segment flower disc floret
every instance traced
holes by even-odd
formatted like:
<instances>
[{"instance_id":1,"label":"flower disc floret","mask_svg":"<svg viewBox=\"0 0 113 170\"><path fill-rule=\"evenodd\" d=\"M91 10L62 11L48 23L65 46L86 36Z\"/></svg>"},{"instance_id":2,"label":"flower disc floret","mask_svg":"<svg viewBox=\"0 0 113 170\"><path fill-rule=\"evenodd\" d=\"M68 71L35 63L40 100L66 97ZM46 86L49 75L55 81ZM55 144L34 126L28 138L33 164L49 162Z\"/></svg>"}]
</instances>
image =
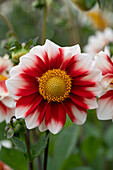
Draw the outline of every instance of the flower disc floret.
<instances>
[{"instance_id":1,"label":"flower disc floret","mask_svg":"<svg viewBox=\"0 0 113 170\"><path fill-rule=\"evenodd\" d=\"M46 101L46 98L48 102L52 102L50 101L57 102L61 102L65 100L65 99L69 97L69 94L71 90L71 79L69 75L67 75L66 71L58 69L52 69L54 70L49 70L45 73L42 76L39 80L39 93L43 96Z\"/></svg>"}]
</instances>

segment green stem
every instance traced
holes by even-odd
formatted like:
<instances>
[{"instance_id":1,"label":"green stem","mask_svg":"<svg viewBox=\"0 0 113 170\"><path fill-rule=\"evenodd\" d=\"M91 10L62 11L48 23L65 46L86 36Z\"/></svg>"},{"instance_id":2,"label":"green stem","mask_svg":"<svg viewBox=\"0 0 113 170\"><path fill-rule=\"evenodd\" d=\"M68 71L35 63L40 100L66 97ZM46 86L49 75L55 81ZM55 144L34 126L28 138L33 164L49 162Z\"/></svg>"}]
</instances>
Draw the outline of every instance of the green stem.
<instances>
[{"instance_id":1,"label":"green stem","mask_svg":"<svg viewBox=\"0 0 113 170\"><path fill-rule=\"evenodd\" d=\"M45 149L44 158L44 165L43 170L47 170L47 164L48 154L49 142L49 136L48 138L47 145ZM47 129L46 133L46 137L49 133L49 132Z\"/></svg>"},{"instance_id":2,"label":"green stem","mask_svg":"<svg viewBox=\"0 0 113 170\"><path fill-rule=\"evenodd\" d=\"M42 31L42 38L41 43L44 44L46 37L46 28L47 14L47 7L46 0L45 1L45 5L43 9L43 18Z\"/></svg>"},{"instance_id":3,"label":"green stem","mask_svg":"<svg viewBox=\"0 0 113 170\"><path fill-rule=\"evenodd\" d=\"M27 128L27 131L24 135L26 145L27 149L28 157L28 164L29 170L33 170L33 160L31 158L30 145L30 141L29 130Z\"/></svg>"},{"instance_id":4,"label":"green stem","mask_svg":"<svg viewBox=\"0 0 113 170\"><path fill-rule=\"evenodd\" d=\"M3 18L7 25L10 32L11 34L12 32L12 34L16 39L17 37L11 24L7 17L1 13L0 12L0 16Z\"/></svg>"}]
</instances>

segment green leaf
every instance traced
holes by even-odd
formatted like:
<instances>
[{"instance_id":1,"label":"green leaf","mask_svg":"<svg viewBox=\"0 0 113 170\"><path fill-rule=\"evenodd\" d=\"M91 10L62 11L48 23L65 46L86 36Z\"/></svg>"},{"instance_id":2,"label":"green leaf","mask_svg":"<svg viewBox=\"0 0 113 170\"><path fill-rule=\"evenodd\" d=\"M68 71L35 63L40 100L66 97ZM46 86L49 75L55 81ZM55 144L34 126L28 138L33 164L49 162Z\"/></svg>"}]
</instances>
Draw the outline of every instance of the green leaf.
<instances>
[{"instance_id":1,"label":"green leaf","mask_svg":"<svg viewBox=\"0 0 113 170\"><path fill-rule=\"evenodd\" d=\"M33 44L33 40L29 40L26 44L24 48L27 49L29 49Z\"/></svg>"},{"instance_id":2,"label":"green leaf","mask_svg":"<svg viewBox=\"0 0 113 170\"><path fill-rule=\"evenodd\" d=\"M64 161L68 158L71 153L72 155L72 153L76 146L80 132L80 126L72 125L72 126L64 128L58 135L53 136L53 138L55 138L54 148L53 155L55 157L51 157L53 158L49 161L49 168L47 169L51 168L51 164L53 164L55 168L55 170L57 170L61 168L63 164ZM51 146L51 139L50 141L50 148ZM51 151L51 148L50 149Z\"/></svg>"},{"instance_id":3,"label":"green leaf","mask_svg":"<svg viewBox=\"0 0 113 170\"><path fill-rule=\"evenodd\" d=\"M63 164L62 169L63 170L69 170L70 168L74 168L80 166L84 165L83 164L82 162L83 162L81 157L79 153L75 153L77 154L72 154L67 158Z\"/></svg>"},{"instance_id":4,"label":"green leaf","mask_svg":"<svg viewBox=\"0 0 113 170\"><path fill-rule=\"evenodd\" d=\"M33 44L34 46L37 45L37 44L39 37L35 37L33 40Z\"/></svg>"},{"instance_id":5,"label":"green leaf","mask_svg":"<svg viewBox=\"0 0 113 170\"><path fill-rule=\"evenodd\" d=\"M14 45L14 47L15 45L17 50L22 48L22 45L17 41L15 41Z\"/></svg>"},{"instance_id":6,"label":"green leaf","mask_svg":"<svg viewBox=\"0 0 113 170\"><path fill-rule=\"evenodd\" d=\"M92 136L90 136L86 138L82 143L82 148L81 146L82 151L84 154L84 155L89 163L91 163L96 157L98 151L101 145L101 140L96 138Z\"/></svg>"},{"instance_id":7,"label":"green leaf","mask_svg":"<svg viewBox=\"0 0 113 170\"><path fill-rule=\"evenodd\" d=\"M13 149L7 149L3 147L2 148L0 152L0 160L7 164L8 165L12 168L16 170L25 170L29 169L27 167L27 162L25 158L21 152L16 149L11 148Z\"/></svg>"},{"instance_id":8,"label":"green leaf","mask_svg":"<svg viewBox=\"0 0 113 170\"><path fill-rule=\"evenodd\" d=\"M27 151L25 143L23 141L16 137L13 137L12 140L14 143L18 148L21 152L26 153Z\"/></svg>"},{"instance_id":9,"label":"green leaf","mask_svg":"<svg viewBox=\"0 0 113 170\"><path fill-rule=\"evenodd\" d=\"M32 157L33 159L38 156L43 152L47 145L47 140L48 142L49 134L48 136L44 136L39 139L36 144L32 146Z\"/></svg>"}]
</instances>

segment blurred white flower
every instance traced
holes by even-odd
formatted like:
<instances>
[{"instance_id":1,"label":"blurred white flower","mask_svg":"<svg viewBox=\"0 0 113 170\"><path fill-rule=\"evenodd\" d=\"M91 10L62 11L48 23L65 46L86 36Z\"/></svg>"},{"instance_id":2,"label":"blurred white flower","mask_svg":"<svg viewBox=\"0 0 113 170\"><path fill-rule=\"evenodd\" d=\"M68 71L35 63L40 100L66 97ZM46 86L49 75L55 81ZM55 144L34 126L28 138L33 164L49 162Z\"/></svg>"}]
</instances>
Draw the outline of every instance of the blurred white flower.
<instances>
[{"instance_id":1,"label":"blurred white flower","mask_svg":"<svg viewBox=\"0 0 113 170\"><path fill-rule=\"evenodd\" d=\"M9 122L11 117L14 115L15 102L9 94L9 93L5 84L5 82L9 77L9 73L10 69L14 66L13 65L9 59L9 56L7 55L3 56L5 57L0 57L0 122L3 122L1 121L6 120L6 122Z\"/></svg>"},{"instance_id":2,"label":"blurred white flower","mask_svg":"<svg viewBox=\"0 0 113 170\"><path fill-rule=\"evenodd\" d=\"M95 35L89 37L88 39L88 43L84 48L84 52L90 53L93 57L94 56L99 52L100 52L100 51L105 49L105 46L109 45L108 44L113 42L113 30L110 28L106 28L103 32L99 31L97 31Z\"/></svg>"},{"instance_id":3,"label":"blurred white flower","mask_svg":"<svg viewBox=\"0 0 113 170\"><path fill-rule=\"evenodd\" d=\"M0 143L0 151L2 147L2 146L6 148L12 148L12 144L10 140L1 140Z\"/></svg>"}]
</instances>

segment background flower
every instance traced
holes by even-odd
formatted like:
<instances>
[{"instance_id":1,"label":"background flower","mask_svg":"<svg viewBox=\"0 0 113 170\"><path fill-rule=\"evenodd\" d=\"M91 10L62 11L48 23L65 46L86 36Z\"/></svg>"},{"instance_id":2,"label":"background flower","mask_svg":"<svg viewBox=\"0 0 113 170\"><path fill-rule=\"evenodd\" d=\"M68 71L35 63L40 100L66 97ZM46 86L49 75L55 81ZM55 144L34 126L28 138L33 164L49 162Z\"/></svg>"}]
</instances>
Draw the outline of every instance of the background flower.
<instances>
[{"instance_id":1,"label":"background flower","mask_svg":"<svg viewBox=\"0 0 113 170\"><path fill-rule=\"evenodd\" d=\"M39 130L42 131L49 129L52 133L56 134L61 130L65 123L66 119L66 113L75 124L82 124L86 121L87 109L92 109L97 107L96 97L100 92L98 84L99 79L101 74L99 70L95 68L92 60L90 56L86 54L80 52L80 47L77 45L70 47L61 47L48 40L46 40L45 46L37 46L31 49L29 53L20 58L20 62L19 65L14 67L10 72L11 78L6 81L6 84L10 92L17 101L15 113L17 118L25 117L26 124L27 128L31 129L39 125Z\"/></svg>"},{"instance_id":2,"label":"background flower","mask_svg":"<svg viewBox=\"0 0 113 170\"><path fill-rule=\"evenodd\" d=\"M0 57L0 122L3 122L1 121L6 120L6 122L9 122L10 118L14 115L14 112L15 102L9 94L9 93L5 84L5 82L9 77L9 71L13 65L12 64L10 60L9 59L8 55L3 56L5 57Z\"/></svg>"},{"instance_id":3,"label":"background flower","mask_svg":"<svg viewBox=\"0 0 113 170\"><path fill-rule=\"evenodd\" d=\"M113 30L110 28L106 28L103 32L99 31L97 31L95 35L93 35L88 38L88 44L84 47L84 51L91 54L93 56L94 56L99 52L102 50L104 50L105 46L110 45L108 44L112 42L113 44Z\"/></svg>"},{"instance_id":4,"label":"background flower","mask_svg":"<svg viewBox=\"0 0 113 170\"><path fill-rule=\"evenodd\" d=\"M99 99L99 103L98 101L99 106L97 110L97 114L98 118L102 120L106 120L113 119L113 63L109 57L106 53L101 51L100 53L96 55L95 60L96 58L96 64L98 68L102 71L103 79L102 77L101 84L103 89L103 93L102 93L100 98Z\"/></svg>"}]
</instances>

